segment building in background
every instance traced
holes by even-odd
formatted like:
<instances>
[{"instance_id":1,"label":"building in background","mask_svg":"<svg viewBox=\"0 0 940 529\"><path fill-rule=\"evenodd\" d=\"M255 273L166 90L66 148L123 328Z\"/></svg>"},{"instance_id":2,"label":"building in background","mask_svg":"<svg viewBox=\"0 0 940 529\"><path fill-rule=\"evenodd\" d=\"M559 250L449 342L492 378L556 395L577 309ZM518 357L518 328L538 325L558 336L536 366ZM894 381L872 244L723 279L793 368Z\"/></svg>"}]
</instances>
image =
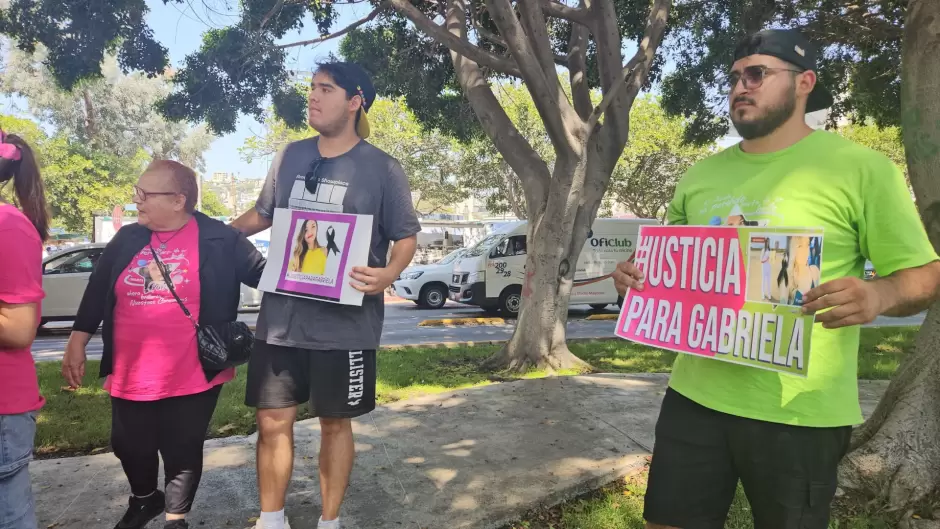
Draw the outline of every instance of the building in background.
<instances>
[{"instance_id":1,"label":"building in background","mask_svg":"<svg viewBox=\"0 0 940 529\"><path fill-rule=\"evenodd\" d=\"M224 206L230 210L234 217L253 207L263 186L264 180L259 178L243 178L234 173L222 172L216 172L203 181L203 188L212 191L220 200Z\"/></svg>"}]
</instances>

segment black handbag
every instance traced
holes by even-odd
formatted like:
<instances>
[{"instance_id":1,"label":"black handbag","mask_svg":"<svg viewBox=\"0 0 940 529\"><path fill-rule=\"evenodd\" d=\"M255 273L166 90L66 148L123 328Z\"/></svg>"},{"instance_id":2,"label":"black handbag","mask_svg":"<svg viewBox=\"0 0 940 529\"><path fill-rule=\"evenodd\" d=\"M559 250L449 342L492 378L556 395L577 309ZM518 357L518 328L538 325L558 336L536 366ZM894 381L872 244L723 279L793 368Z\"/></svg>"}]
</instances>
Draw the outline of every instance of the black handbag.
<instances>
[{"instance_id":1,"label":"black handbag","mask_svg":"<svg viewBox=\"0 0 940 529\"><path fill-rule=\"evenodd\" d=\"M176 292L172 279L151 245L149 249L160 270L166 285L184 313L191 322L196 330L198 354L201 365L207 370L221 370L247 363L253 349L254 335L245 322L235 321L205 325L197 323Z\"/></svg>"}]
</instances>

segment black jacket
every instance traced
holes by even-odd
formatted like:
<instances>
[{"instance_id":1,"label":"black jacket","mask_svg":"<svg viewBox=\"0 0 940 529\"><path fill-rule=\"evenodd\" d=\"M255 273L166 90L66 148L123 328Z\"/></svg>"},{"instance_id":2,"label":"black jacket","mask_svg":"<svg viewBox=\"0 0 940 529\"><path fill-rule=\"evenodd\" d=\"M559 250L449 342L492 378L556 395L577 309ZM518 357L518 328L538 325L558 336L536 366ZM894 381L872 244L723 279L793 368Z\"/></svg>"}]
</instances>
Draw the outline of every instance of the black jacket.
<instances>
[{"instance_id":1,"label":"black jacket","mask_svg":"<svg viewBox=\"0 0 940 529\"><path fill-rule=\"evenodd\" d=\"M240 283L257 288L266 261L251 242L236 230L197 211L194 215L199 229L199 269L200 291L199 324L223 323L236 320L240 301ZM152 231L138 224L124 226L107 245L97 263L84 294L72 330L94 334L102 323L103 353L100 368L101 378L111 374L113 369L113 343L115 296L113 287L132 259L150 243ZM207 381L215 377L219 371L205 371Z\"/></svg>"}]
</instances>

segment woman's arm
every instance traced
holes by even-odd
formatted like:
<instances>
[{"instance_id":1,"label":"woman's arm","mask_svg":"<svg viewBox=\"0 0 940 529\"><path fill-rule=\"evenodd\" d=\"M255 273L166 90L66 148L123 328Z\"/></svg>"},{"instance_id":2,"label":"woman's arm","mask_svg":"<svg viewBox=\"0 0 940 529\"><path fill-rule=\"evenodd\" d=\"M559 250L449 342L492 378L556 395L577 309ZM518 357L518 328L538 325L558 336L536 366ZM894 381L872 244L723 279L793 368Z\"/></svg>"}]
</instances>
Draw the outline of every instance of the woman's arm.
<instances>
[{"instance_id":1,"label":"woman's arm","mask_svg":"<svg viewBox=\"0 0 940 529\"><path fill-rule=\"evenodd\" d=\"M92 335L96 333L105 316L108 291L113 287L111 273L118 248L123 244L126 237L121 237L121 230L117 235L106 246L92 272L82 298L73 326L73 330L83 332Z\"/></svg>"},{"instance_id":2,"label":"woman's arm","mask_svg":"<svg viewBox=\"0 0 940 529\"><path fill-rule=\"evenodd\" d=\"M15 217L0 232L0 238L3 242L4 248L3 256L0 260L0 354L4 349L19 350L29 347L34 339L40 317L39 304L44 295L42 287L42 243L36 235L35 228L23 217Z\"/></svg>"},{"instance_id":3,"label":"woman's arm","mask_svg":"<svg viewBox=\"0 0 940 529\"><path fill-rule=\"evenodd\" d=\"M266 260L258 250L244 235L239 233L235 243L236 273L238 281L253 288L257 288L259 282L263 271L266 264Z\"/></svg>"},{"instance_id":4,"label":"woman's arm","mask_svg":"<svg viewBox=\"0 0 940 529\"><path fill-rule=\"evenodd\" d=\"M93 334L80 331L73 331L71 334L66 346L61 371L63 376L72 388L76 388L81 386L85 374L86 354L86 346Z\"/></svg>"},{"instance_id":5,"label":"woman's arm","mask_svg":"<svg viewBox=\"0 0 940 529\"><path fill-rule=\"evenodd\" d=\"M23 349L29 347L35 338L39 319L38 303L12 304L0 303L0 349Z\"/></svg>"}]
</instances>

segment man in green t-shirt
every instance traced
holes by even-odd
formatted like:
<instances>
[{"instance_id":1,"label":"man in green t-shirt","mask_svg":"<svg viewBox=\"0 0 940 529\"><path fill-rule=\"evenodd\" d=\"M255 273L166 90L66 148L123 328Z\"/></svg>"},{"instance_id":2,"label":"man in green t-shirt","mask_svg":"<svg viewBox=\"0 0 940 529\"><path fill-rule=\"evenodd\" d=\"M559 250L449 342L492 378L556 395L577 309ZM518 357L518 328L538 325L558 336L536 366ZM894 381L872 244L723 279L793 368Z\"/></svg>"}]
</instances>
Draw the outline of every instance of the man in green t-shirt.
<instances>
[{"instance_id":1,"label":"man in green t-shirt","mask_svg":"<svg viewBox=\"0 0 940 529\"><path fill-rule=\"evenodd\" d=\"M923 311L939 296L940 265L917 213L902 172L885 157L832 133L813 130L805 124L805 114L831 106L831 94L816 80L816 48L797 31L765 30L748 37L737 47L728 76L730 118L744 141L692 166L679 183L667 214L670 225L746 225L824 228L821 260L814 248L787 264L812 272L793 277L815 277L804 285L782 280L769 288L787 289L787 299L802 299L805 313L817 313L812 339L813 360L805 378L689 355L677 358L659 418L645 506L647 527L722 528L739 479L744 484L757 528L827 528L831 500L837 487L836 468L848 449L852 426L862 422L857 385L857 357L860 327L880 315L905 316ZM614 277L619 290L643 289L643 274L631 263L620 263ZM862 280L866 258L871 260L881 278L868 282Z\"/></svg>"}]
</instances>

